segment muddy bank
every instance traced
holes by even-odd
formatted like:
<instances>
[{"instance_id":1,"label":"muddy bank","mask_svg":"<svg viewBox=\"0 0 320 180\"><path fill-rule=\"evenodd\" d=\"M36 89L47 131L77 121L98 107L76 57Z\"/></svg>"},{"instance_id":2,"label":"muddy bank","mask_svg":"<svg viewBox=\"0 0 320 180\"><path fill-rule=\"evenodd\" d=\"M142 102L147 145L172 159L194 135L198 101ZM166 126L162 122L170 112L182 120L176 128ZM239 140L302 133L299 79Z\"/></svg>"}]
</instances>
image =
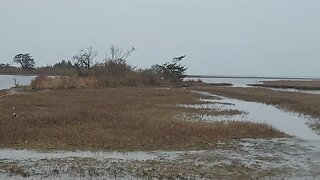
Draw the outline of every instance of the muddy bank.
<instances>
[{"instance_id":1,"label":"muddy bank","mask_svg":"<svg viewBox=\"0 0 320 180\"><path fill-rule=\"evenodd\" d=\"M46 152L44 157L41 152L32 152L34 155L29 158L21 157L19 151L15 150L10 150L10 154L17 158L5 158L6 150L0 151L0 177L12 177L47 178L59 179L72 178L125 178L129 179L136 178L185 178L196 179L200 178L211 179L245 179L268 178L272 177L293 179L291 178L320 178L320 141L309 141L294 139L272 139L268 140L260 139L245 139L238 141L221 142L215 149L203 151L163 151L120 153L87 153L89 152L69 154L65 152ZM29 150L23 153L30 153Z\"/></svg>"}]
</instances>

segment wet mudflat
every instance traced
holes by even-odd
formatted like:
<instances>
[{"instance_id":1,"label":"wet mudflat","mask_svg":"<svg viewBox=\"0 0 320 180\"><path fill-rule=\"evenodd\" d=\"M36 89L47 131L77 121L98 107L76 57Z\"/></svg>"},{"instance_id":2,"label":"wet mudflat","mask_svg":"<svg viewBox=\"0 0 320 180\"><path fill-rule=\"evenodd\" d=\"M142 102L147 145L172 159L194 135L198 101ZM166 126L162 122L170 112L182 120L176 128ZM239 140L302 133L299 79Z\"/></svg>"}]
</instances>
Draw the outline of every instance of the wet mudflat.
<instances>
[{"instance_id":1,"label":"wet mudflat","mask_svg":"<svg viewBox=\"0 0 320 180\"><path fill-rule=\"evenodd\" d=\"M77 178L90 178L97 179L101 178L112 179L119 178L123 179L142 178L185 178L196 179L200 178L209 179L240 179L257 178L268 179L272 177L294 179L307 178L312 179L320 178L320 141L302 140L294 138L281 138L268 140L262 139L246 139L222 142L213 150L197 151L163 151L141 152L118 153L114 152L100 152L94 153L82 152L66 153L62 151L58 152L46 152L24 151L26 155L34 154L28 158L20 156L21 151L17 150L6 150L0 151L0 177L5 178L47 178L54 179ZM7 156L14 156L17 158L5 158L5 153L11 153Z\"/></svg>"}]
</instances>

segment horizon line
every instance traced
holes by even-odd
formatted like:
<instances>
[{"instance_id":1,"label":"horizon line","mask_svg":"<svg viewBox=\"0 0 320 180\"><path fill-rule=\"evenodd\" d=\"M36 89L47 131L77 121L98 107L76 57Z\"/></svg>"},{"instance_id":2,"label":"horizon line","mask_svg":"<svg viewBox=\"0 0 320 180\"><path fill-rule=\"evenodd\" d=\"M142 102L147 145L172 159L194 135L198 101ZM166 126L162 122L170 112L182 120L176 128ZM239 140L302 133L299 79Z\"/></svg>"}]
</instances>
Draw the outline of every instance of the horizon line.
<instances>
[{"instance_id":1,"label":"horizon line","mask_svg":"<svg viewBox=\"0 0 320 180\"><path fill-rule=\"evenodd\" d=\"M320 77L296 77L290 76L292 77L284 76L243 76L225 75L196 75L192 74L190 75L186 75L186 78L235 78L252 79L318 79L316 80L320 79Z\"/></svg>"}]
</instances>

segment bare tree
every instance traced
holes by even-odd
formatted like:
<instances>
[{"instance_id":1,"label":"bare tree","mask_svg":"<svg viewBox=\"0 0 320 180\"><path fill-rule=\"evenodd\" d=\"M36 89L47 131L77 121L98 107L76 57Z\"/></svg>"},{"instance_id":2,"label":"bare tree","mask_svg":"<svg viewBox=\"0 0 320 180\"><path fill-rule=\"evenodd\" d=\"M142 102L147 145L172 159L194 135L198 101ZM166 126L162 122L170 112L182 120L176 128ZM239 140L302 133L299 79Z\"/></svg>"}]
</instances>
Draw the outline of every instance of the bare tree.
<instances>
[{"instance_id":1,"label":"bare tree","mask_svg":"<svg viewBox=\"0 0 320 180\"><path fill-rule=\"evenodd\" d=\"M124 50L117 47L118 46L111 45L110 49L110 53L109 57L107 54L106 61L108 61L109 60L121 63L122 62L126 60L132 53L132 52L136 50L135 49L133 46L131 49L127 49L125 52Z\"/></svg>"},{"instance_id":2,"label":"bare tree","mask_svg":"<svg viewBox=\"0 0 320 180\"><path fill-rule=\"evenodd\" d=\"M104 63L106 70L115 76L122 76L126 74L128 72L133 70L134 68L126 63L126 59L131 55L134 50L135 52L135 48L133 47L130 49L125 50L125 51L113 45L110 48L110 55L107 55Z\"/></svg>"},{"instance_id":3,"label":"bare tree","mask_svg":"<svg viewBox=\"0 0 320 180\"><path fill-rule=\"evenodd\" d=\"M83 67L89 70L93 65L93 60L97 55L97 51L94 51L92 47L84 49L83 49L78 52L80 53L72 57L76 61L75 64L80 67Z\"/></svg>"}]
</instances>

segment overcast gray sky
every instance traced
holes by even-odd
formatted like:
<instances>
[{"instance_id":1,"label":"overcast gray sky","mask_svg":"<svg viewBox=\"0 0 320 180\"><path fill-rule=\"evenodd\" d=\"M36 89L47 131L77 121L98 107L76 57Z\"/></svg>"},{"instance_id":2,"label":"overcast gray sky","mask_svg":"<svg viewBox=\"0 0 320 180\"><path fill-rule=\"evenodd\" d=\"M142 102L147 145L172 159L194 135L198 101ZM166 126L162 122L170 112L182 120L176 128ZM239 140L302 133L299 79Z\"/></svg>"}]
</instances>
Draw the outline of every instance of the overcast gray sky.
<instances>
[{"instance_id":1,"label":"overcast gray sky","mask_svg":"<svg viewBox=\"0 0 320 180\"><path fill-rule=\"evenodd\" d=\"M111 44L124 48L136 47L137 51L128 59L128 63L141 67L148 67L153 64L166 62L173 57L186 54L185 64L189 67L188 74L215 75L276 76L289 76L320 77L320 0L314 0L0 0L0 62L12 62L13 57L19 53L30 52L36 60L38 65L50 65L62 59L69 59L82 48L91 46L99 52L98 60L103 59Z\"/></svg>"}]
</instances>

